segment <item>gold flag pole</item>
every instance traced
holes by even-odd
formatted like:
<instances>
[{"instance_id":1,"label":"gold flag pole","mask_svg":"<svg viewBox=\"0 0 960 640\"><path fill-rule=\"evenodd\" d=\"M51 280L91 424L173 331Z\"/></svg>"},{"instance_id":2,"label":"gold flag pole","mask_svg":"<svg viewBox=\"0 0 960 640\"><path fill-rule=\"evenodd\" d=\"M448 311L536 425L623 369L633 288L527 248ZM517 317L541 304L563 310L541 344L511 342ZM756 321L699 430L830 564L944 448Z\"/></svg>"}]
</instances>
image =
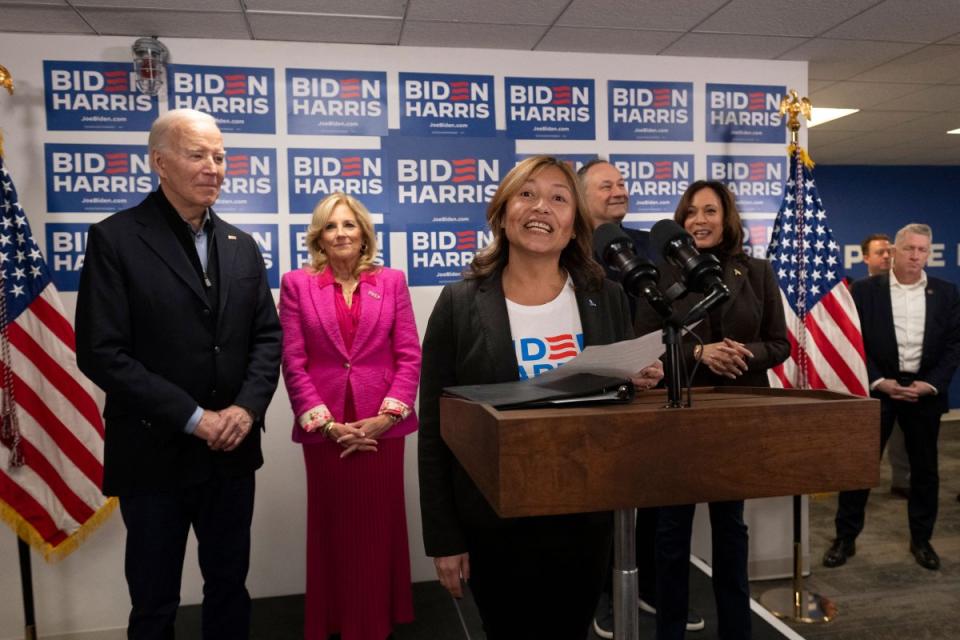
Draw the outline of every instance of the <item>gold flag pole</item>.
<instances>
[{"instance_id":1,"label":"gold flag pole","mask_svg":"<svg viewBox=\"0 0 960 640\"><path fill-rule=\"evenodd\" d=\"M34 605L30 551L29 545L22 539L18 537L18 551L23 599L25 624L24 628L25 640L37 640L37 636ZM5 66L0 65L0 88L5 88L10 96L14 94L14 84L12 74ZM0 129L0 158L3 158L3 133Z\"/></svg>"},{"instance_id":2,"label":"gold flag pole","mask_svg":"<svg viewBox=\"0 0 960 640\"><path fill-rule=\"evenodd\" d=\"M0 64L0 88L5 88L11 96L14 92L14 85L12 76L7 68ZM3 157L3 137L2 130L0 130L0 157Z\"/></svg>"},{"instance_id":3,"label":"gold flag pole","mask_svg":"<svg viewBox=\"0 0 960 640\"><path fill-rule=\"evenodd\" d=\"M839 614L834 602L819 594L810 592L803 589L802 562L802 496L793 496L793 579L791 588L782 587L766 591L759 599L762 605L779 618L798 623L824 623L832 620ZM800 117L811 118L812 103L805 97L801 98L796 90L791 89L781 102L779 109L780 115L787 116L785 126L790 130L791 140L788 153L795 157L799 173L801 163L811 168L813 163L806 151L799 144ZM795 381L795 386L799 388L809 388L804 373L804 362L799 362L800 379Z\"/></svg>"}]
</instances>

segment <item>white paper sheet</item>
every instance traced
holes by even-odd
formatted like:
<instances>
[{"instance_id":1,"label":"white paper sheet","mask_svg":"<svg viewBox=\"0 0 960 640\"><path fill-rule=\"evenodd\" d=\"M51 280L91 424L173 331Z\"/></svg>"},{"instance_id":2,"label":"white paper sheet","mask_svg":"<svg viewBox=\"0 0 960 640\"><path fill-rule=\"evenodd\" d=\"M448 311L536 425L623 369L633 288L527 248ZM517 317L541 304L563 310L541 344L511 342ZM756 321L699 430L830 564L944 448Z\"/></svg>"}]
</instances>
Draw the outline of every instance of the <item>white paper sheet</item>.
<instances>
[{"instance_id":1,"label":"white paper sheet","mask_svg":"<svg viewBox=\"0 0 960 640\"><path fill-rule=\"evenodd\" d=\"M653 364L665 351L665 346L662 341L662 332L658 330L637 338L605 345L589 346L575 358L556 368L541 374L538 379L558 379L578 373L588 373L616 377L629 378L647 366Z\"/></svg>"}]
</instances>

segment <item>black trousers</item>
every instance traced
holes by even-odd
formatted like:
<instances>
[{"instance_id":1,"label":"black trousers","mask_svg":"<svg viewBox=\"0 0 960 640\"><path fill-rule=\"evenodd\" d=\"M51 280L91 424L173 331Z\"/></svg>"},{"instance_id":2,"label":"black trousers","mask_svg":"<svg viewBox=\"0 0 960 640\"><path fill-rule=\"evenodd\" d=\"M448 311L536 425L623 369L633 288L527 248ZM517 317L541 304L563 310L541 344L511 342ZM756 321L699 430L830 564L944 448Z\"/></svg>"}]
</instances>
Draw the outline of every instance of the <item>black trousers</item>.
<instances>
[{"instance_id":1,"label":"black trousers","mask_svg":"<svg viewBox=\"0 0 960 640\"><path fill-rule=\"evenodd\" d=\"M467 541L470 558L470 587L479 611L488 640L518 639L535 640L583 640L587 635L601 590L612 538L612 513L512 519L501 528L467 530Z\"/></svg>"},{"instance_id":2,"label":"black trousers","mask_svg":"<svg viewBox=\"0 0 960 640\"><path fill-rule=\"evenodd\" d=\"M916 542L928 542L932 536L937 515L939 483L938 464L938 441L941 416L938 405L933 398L927 397L915 403L885 399L881 399L881 438L880 457L892 432L894 422L898 421L904 435L904 442L910 465L910 491L907 510L911 538ZM835 520L837 537L854 540L864 528L865 511L870 489L852 491L846 491L839 494L837 515Z\"/></svg>"},{"instance_id":3,"label":"black trousers","mask_svg":"<svg viewBox=\"0 0 960 640\"><path fill-rule=\"evenodd\" d=\"M718 637L724 640L744 640L750 638L751 628L747 563L748 559L748 538L747 527L743 520L744 501L708 503L711 525L713 585L718 621ZM657 640L682 640L685 636L689 594L689 562L693 519L696 505L660 507L656 540L657 582Z\"/></svg>"},{"instance_id":4,"label":"black trousers","mask_svg":"<svg viewBox=\"0 0 960 640\"><path fill-rule=\"evenodd\" d=\"M184 554L190 527L194 529L198 544L198 559L203 578L202 637L206 640L243 640L249 636L250 600L245 584L249 564L250 536L255 486L254 473L237 478L212 478L199 485L168 492L120 497L120 509L127 532L125 555L125 572L132 604L127 637L132 640L168 640L174 638L174 623L179 603Z\"/></svg>"}]
</instances>

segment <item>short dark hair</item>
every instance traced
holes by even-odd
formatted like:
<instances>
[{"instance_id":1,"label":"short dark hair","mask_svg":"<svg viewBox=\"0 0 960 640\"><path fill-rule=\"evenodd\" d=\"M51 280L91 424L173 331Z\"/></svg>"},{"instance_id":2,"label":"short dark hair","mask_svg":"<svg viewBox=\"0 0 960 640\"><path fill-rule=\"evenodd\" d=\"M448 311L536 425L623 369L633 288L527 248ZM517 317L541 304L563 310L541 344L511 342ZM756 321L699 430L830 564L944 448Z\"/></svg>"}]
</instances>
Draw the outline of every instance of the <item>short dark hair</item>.
<instances>
[{"instance_id":1,"label":"short dark hair","mask_svg":"<svg viewBox=\"0 0 960 640\"><path fill-rule=\"evenodd\" d=\"M582 165L577 171L576 174L582 185L587 173L593 167L600 164L612 164L608 159L598 156Z\"/></svg>"},{"instance_id":2,"label":"short dark hair","mask_svg":"<svg viewBox=\"0 0 960 640\"><path fill-rule=\"evenodd\" d=\"M722 182L713 180L698 180L691 184L682 195L675 211L674 220L683 227L687 215L687 211L695 194L705 188L711 189L717 196L723 208L723 235L718 250L730 256L742 253L743 233L742 221L737 208L734 196Z\"/></svg>"},{"instance_id":3,"label":"short dark hair","mask_svg":"<svg viewBox=\"0 0 960 640\"><path fill-rule=\"evenodd\" d=\"M883 233L875 233L868 236L862 241L861 245L862 255L867 256L868 255L870 243L874 241L881 240L885 241L889 243L891 239L887 234Z\"/></svg>"}]
</instances>

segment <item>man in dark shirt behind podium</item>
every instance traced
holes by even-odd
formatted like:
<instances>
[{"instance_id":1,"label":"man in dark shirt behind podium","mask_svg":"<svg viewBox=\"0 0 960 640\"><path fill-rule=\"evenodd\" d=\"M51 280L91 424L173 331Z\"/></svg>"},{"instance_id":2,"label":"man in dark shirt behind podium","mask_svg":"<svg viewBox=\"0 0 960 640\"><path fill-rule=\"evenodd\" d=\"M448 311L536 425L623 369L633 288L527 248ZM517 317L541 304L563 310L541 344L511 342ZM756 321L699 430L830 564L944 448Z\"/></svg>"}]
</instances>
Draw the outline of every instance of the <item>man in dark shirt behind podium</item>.
<instances>
[{"instance_id":1,"label":"man in dark shirt behind podium","mask_svg":"<svg viewBox=\"0 0 960 640\"><path fill-rule=\"evenodd\" d=\"M623 220L628 210L629 197L624 178L618 168L607 160L597 158L583 165L577 172L594 228L606 223L617 223L633 241L635 254L652 259L649 243L649 232L623 226ZM636 555L638 568L639 596L638 606L645 613L655 615L655 550L654 543L657 521L657 508L638 509L636 532ZM613 638L614 621L610 591L612 587L612 566L593 621L595 633L602 638ZM701 631L705 625L703 618L692 609L688 611L687 631ZM594 256L603 266L609 279L619 281L620 275L606 266L599 256ZM631 314L635 314L637 300L628 294Z\"/></svg>"}]
</instances>

